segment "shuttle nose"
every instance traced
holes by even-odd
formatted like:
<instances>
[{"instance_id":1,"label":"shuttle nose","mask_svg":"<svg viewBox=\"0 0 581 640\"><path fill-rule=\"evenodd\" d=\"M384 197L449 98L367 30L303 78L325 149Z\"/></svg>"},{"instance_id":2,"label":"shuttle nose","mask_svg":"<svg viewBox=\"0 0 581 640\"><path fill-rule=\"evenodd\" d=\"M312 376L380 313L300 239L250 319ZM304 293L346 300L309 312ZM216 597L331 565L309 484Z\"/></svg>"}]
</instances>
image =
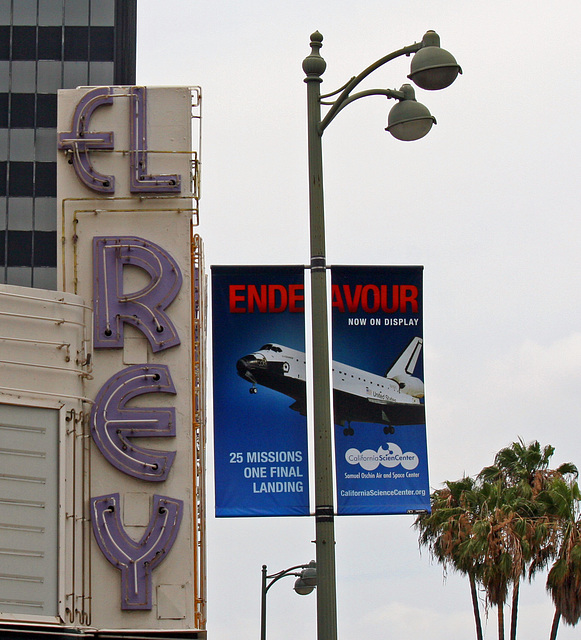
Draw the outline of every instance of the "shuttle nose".
<instances>
[{"instance_id":1,"label":"shuttle nose","mask_svg":"<svg viewBox=\"0 0 581 640\"><path fill-rule=\"evenodd\" d=\"M236 364L236 368L239 375L244 378L252 381L253 379L252 372L259 368L264 366L264 360L260 360L254 355L248 355L239 359Z\"/></svg>"},{"instance_id":2,"label":"shuttle nose","mask_svg":"<svg viewBox=\"0 0 581 640\"><path fill-rule=\"evenodd\" d=\"M252 356L245 356L237 360L236 367L238 374L244 377L249 370L250 366L250 362L252 361Z\"/></svg>"}]
</instances>

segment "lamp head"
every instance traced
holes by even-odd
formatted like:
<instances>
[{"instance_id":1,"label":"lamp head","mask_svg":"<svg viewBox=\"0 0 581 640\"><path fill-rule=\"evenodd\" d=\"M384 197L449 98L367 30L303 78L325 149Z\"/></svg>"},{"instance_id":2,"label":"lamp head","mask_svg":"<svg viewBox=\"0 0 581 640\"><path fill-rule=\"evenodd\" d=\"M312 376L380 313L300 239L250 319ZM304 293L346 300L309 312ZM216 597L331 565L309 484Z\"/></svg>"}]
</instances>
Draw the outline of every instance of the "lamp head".
<instances>
[{"instance_id":1,"label":"lamp head","mask_svg":"<svg viewBox=\"0 0 581 640\"><path fill-rule=\"evenodd\" d=\"M408 78L421 88L428 90L437 90L445 88L452 84L458 75L462 73L461 67L457 63L453 55L440 47L440 39L437 33L429 30L422 39L423 46L414 56L411 63L411 70Z\"/></svg>"},{"instance_id":2,"label":"lamp head","mask_svg":"<svg viewBox=\"0 0 581 640\"><path fill-rule=\"evenodd\" d=\"M403 99L399 100L391 109L388 117L388 124L386 128L395 138L404 141L412 141L417 140L425 136L430 130L433 124L436 124L436 120L425 106L415 100L415 93L413 88L410 84L405 84L399 89L404 95Z\"/></svg>"},{"instance_id":3,"label":"lamp head","mask_svg":"<svg viewBox=\"0 0 581 640\"><path fill-rule=\"evenodd\" d=\"M317 585L316 561L311 561L307 567L302 570L294 585L294 590L300 595L307 595L311 593Z\"/></svg>"}]
</instances>

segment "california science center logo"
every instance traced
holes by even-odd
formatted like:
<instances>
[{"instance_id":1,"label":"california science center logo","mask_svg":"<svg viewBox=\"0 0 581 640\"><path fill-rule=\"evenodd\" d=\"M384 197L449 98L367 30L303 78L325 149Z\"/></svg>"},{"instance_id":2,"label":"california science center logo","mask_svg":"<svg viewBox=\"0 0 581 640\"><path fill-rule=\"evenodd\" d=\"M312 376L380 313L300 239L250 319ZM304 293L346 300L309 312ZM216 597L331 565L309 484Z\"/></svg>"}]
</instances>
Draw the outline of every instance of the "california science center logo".
<instances>
[{"instance_id":1,"label":"california science center logo","mask_svg":"<svg viewBox=\"0 0 581 640\"><path fill-rule=\"evenodd\" d=\"M345 456L347 463L354 465L359 465L364 469L368 471L374 470L380 465L389 468L393 468L401 465L404 469L409 470L415 469L419 463L419 458L417 454L413 452L407 452L403 453L401 448L396 443L387 443L387 448L380 447L376 452L370 449L360 452L357 448L352 448L346 451Z\"/></svg>"}]
</instances>

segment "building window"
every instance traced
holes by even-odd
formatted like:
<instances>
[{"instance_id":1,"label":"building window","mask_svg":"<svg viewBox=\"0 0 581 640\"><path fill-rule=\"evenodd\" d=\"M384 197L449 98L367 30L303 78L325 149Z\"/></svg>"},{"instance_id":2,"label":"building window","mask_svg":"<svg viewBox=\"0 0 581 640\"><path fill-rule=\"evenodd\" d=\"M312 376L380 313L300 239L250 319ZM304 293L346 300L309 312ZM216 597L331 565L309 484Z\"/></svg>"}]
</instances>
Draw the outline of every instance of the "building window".
<instances>
[{"instance_id":1,"label":"building window","mask_svg":"<svg viewBox=\"0 0 581 640\"><path fill-rule=\"evenodd\" d=\"M21 94L15 94L17 93L11 95L10 107L10 126L14 128L34 128L35 98L34 94L25 93Z\"/></svg>"},{"instance_id":2,"label":"building window","mask_svg":"<svg viewBox=\"0 0 581 640\"><path fill-rule=\"evenodd\" d=\"M38 44L38 60L62 60L62 27L39 27Z\"/></svg>"},{"instance_id":3,"label":"building window","mask_svg":"<svg viewBox=\"0 0 581 640\"><path fill-rule=\"evenodd\" d=\"M14 26L12 36L12 60L36 60L36 43L37 39L36 34L36 27L30 26Z\"/></svg>"}]
</instances>

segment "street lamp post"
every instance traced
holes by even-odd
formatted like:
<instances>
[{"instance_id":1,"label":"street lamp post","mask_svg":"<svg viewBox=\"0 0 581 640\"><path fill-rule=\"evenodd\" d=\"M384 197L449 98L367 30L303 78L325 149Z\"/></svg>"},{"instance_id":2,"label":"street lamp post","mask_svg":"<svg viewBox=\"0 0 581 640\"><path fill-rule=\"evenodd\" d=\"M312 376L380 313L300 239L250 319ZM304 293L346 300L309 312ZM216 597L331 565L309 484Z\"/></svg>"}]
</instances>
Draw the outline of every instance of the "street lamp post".
<instances>
[{"instance_id":1,"label":"street lamp post","mask_svg":"<svg viewBox=\"0 0 581 640\"><path fill-rule=\"evenodd\" d=\"M262 572L261 609L261 640L266 640L266 599L267 593L271 586L283 577L290 576L297 576L294 586L294 590L300 595L309 595L317 585L317 577L316 562L312 561L308 564L297 565L271 575L267 575L267 565L262 565Z\"/></svg>"},{"instance_id":2,"label":"street lamp post","mask_svg":"<svg viewBox=\"0 0 581 640\"><path fill-rule=\"evenodd\" d=\"M412 60L409 78L420 87L428 90L441 89L450 85L461 71L453 56L439 47L439 35L429 30L420 43L415 43L385 56L368 67L335 92L324 95L320 93L321 78L327 64L320 54L323 37L318 31L311 35L311 52L303 62L303 69L306 74L307 94L311 279L313 386L314 420L315 512L317 580L317 640L337 640L337 624L332 453L332 427L328 320L322 154L322 135L329 124L342 109L357 99L373 95L380 95L397 100L389 115L387 130L396 138L406 141L419 139L428 133L435 121L428 109L416 101L413 87L406 83L399 91L387 89L373 89L353 93L354 89L371 73L388 62L401 56L415 54ZM321 104L330 107L321 119ZM325 101L335 96L335 100Z\"/></svg>"}]
</instances>

